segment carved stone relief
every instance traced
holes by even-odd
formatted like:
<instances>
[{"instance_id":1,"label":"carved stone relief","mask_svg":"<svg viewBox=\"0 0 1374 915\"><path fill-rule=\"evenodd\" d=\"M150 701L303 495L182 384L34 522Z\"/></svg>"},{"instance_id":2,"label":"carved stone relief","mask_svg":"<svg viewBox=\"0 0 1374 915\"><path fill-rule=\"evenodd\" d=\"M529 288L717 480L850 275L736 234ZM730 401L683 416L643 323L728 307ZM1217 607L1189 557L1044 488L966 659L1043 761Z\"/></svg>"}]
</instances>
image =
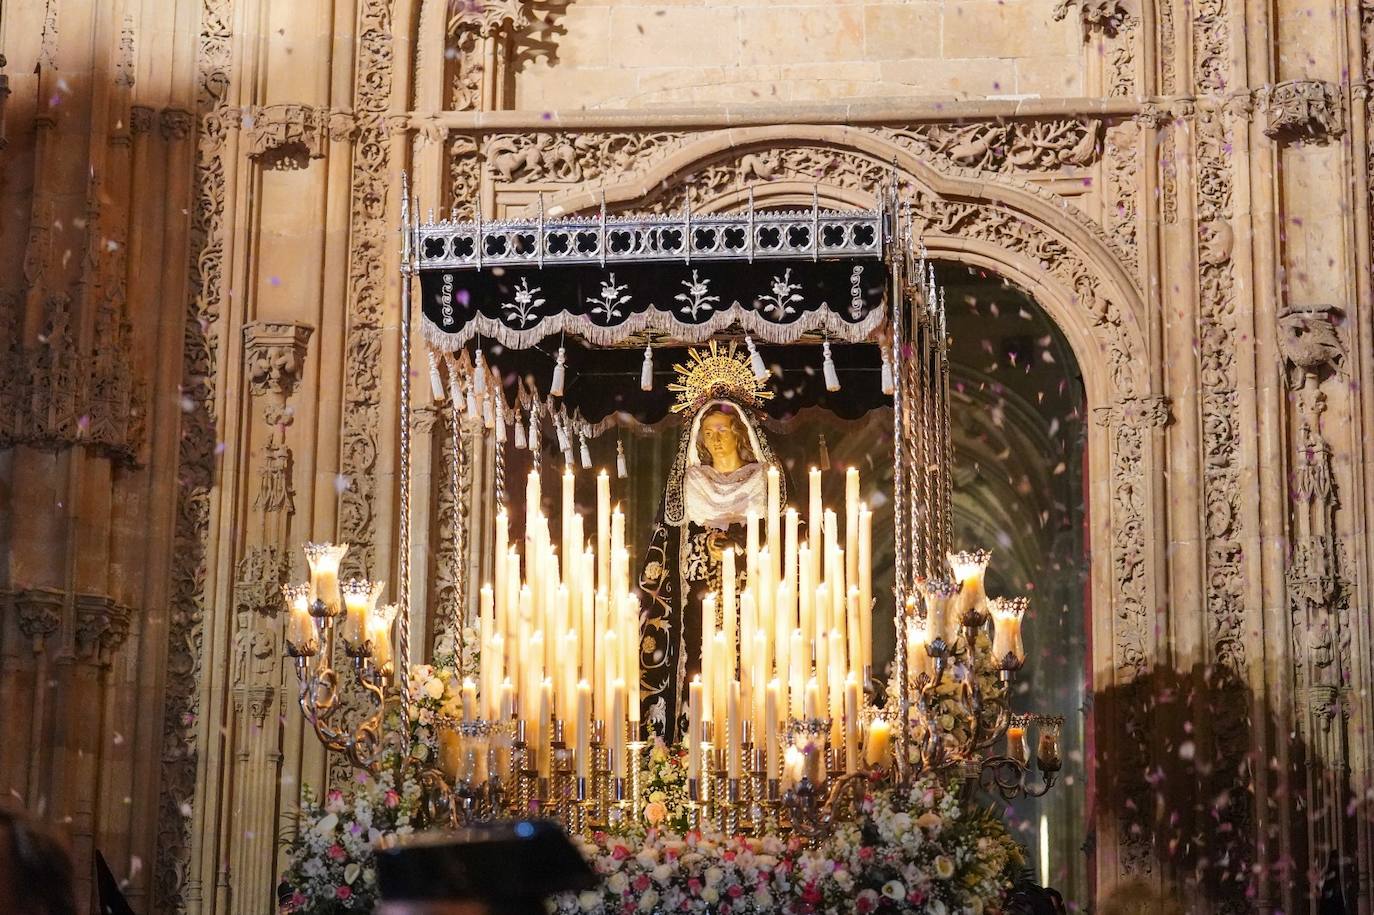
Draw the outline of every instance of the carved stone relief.
<instances>
[{"instance_id":1,"label":"carved stone relief","mask_svg":"<svg viewBox=\"0 0 1374 915\"><path fill-rule=\"evenodd\" d=\"M288 102L269 106L253 106L242 112L246 153L265 167L280 169L304 168L309 160L325 157L330 140L347 140L357 127L351 112Z\"/></svg>"},{"instance_id":2,"label":"carved stone relief","mask_svg":"<svg viewBox=\"0 0 1374 915\"><path fill-rule=\"evenodd\" d=\"M611 133L599 132L568 134L542 132L538 133L500 134L485 138L482 149L482 157L487 173L496 179L507 183L558 182L572 183L628 175L660 156L669 153L683 138L685 134L668 132L632 133Z\"/></svg>"},{"instance_id":3,"label":"carved stone relief","mask_svg":"<svg viewBox=\"0 0 1374 915\"><path fill-rule=\"evenodd\" d=\"M65 600L65 593L59 589L45 588L31 588L18 591L11 595L12 604L15 610L20 631L31 640L35 652L42 651L46 640L53 636L60 628Z\"/></svg>"},{"instance_id":4,"label":"carved stone relief","mask_svg":"<svg viewBox=\"0 0 1374 915\"><path fill-rule=\"evenodd\" d=\"M1053 9L1053 16L1056 21L1063 21L1072 9L1077 8L1085 37L1096 31L1113 36L1128 16L1127 7L1119 0L1058 0Z\"/></svg>"},{"instance_id":5,"label":"carved stone relief","mask_svg":"<svg viewBox=\"0 0 1374 915\"><path fill-rule=\"evenodd\" d=\"M129 608L119 604L112 598L105 595L87 594L76 594L74 601L74 614L75 624L74 637L77 657L103 665L108 664L114 654L129 634L131 612Z\"/></svg>"},{"instance_id":6,"label":"carved stone relief","mask_svg":"<svg viewBox=\"0 0 1374 915\"><path fill-rule=\"evenodd\" d=\"M994 172L1049 172L1092 165L1102 153L1102 121L1091 118L1059 118L1039 120L961 124L925 124L882 131L894 141L938 166L946 162L959 167Z\"/></svg>"},{"instance_id":7,"label":"carved stone relief","mask_svg":"<svg viewBox=\"0 0 1374 915\"><path fill-rule=\"evenodd\" d=\"M1322 143L1341 136L1344 131L1344 106L1340 86L1319 80L1290 80L1263 87L1256 92L1256 100L1266 120L1264 133L1272 139L1282 142L1302 142Z\"/></svg>"}]
</instances>

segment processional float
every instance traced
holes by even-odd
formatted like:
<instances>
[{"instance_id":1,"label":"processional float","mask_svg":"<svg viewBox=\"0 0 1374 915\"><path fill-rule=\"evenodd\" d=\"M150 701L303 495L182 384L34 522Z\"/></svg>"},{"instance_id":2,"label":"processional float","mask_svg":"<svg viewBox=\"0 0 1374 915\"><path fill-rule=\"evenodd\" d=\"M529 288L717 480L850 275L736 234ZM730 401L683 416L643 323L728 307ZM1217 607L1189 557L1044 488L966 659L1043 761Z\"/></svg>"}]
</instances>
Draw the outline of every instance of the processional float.
<instances>
[{"instance_id":1,"label":"processional float","mask_svg":"<svg viewBox=\"0 0 1374 915\"><path fill-rule=\"evenodd\" d=\"M641 388L654 389L653 351L706 343L679 372L681 397L709 395L712 385L764 388L767 371L756 345L820 349L826 389L839 388L830 343L874 345L880 354L882 398L892 405L892 488L882 509L892 513L894 647L890 666L872 670L872 615L887 600L872 595L872 510L857 503L857 472L849 469L843 518L820 505L820 470L811 470L807 534L798 537L799 511L780 504L776 467L770 468L768 511L749 520L745 586L736 594L735 550L721 554L727 569L703 627L701 673L689 686L686 743L693 820L738 833L788 832L814 838L857 810L864 779L886 777L901 785L931 773L1013 797L1044 794L1058 777L1060 717L1012 713L1010 683L1024 662L1021 629L1025 598L989 598L984 591L985 551L951 552L951 442L944 302L894 186L879 190L874 210L778 209L711 215L563 216L483 221L419 221L403 200L399 526L396 603L379 607L382 583L339 577L346 544L306 543L310 582L286 587L286 654L295 661L302 710L324 746L376 775L388 766L422 784L429 820L442 824L540 813L578 830L602 828L640 815L639 766L647 729L639 709L641 623L621 512L610 508L608 473L598 474L596 530L587 536L571 497L574 467L590 468L587 441L599 431L563 399L569 345L585 363L645 349ZM496 511L476 602L458 581L455 610L480 641L480 669L462 683L461 702L436 716L438 756L412 753L410 566L412 307L417 280L433 396L452 400L454 445L461 415L492 445ZM546 390L507 386L493 362L553 340L559 345ZM540 508L543 452L562 453L564 495L557 539ZM528 450L532 465L519 512L503 472L509 448ZM512 537L511 519L524 516L523 537Z\"/></svg>"}]
</instances>

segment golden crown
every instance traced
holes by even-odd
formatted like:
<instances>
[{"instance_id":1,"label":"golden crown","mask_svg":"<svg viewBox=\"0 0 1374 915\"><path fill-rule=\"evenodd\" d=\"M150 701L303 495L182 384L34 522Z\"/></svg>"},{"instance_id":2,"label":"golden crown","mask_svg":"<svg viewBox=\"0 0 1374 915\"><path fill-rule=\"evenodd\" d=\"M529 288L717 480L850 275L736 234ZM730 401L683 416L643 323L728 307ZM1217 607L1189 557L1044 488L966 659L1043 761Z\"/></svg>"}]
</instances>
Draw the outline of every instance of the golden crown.
<instances>
[{"instance_id":1,"label":"golden crown","mask_svg":"<svg viewBox=\"0 0 1374 915\"><path fill-rule=\"evenodd\" d=\"M672 412L695 410L712 398L726 397L751 407L757 407L773 396L753 374L748 354L737 352L737 345L732 340L726 349L721 347L713 339L709 344L709 351L692 348L689 352L687 365L678 364L673 367L680 381L668 384L668 389L678 395L677 403L672 406Z\"/></svg>"}]
</instances>

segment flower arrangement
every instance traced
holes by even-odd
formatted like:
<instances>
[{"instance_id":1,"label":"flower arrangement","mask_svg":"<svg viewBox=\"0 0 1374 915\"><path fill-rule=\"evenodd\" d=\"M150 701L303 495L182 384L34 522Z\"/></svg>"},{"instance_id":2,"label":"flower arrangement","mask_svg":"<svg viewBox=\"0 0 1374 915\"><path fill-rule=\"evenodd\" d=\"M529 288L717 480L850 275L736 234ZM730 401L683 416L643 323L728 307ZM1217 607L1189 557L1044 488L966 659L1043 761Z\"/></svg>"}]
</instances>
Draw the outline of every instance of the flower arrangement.
<instances>
[{"instance_id":1,"label":"flower arrangement","mask_svg":"<svg viewBox=\"0 0 1374 915\"><path fill-rule=\"evenodd\" d=\"M460 718L462 713L461 698L462 679L456 667L418 664L410 666L409 683L411 743L411 755L419 760L434 764L440 751L441 729L437 727L440 717Z\"/></svg>"},{"instance_id":2,"label":"flower arrangement","mask_svg":"<svg viewBox=\"0 0 1374 915\"><path fill-rule=\"evenodd\" d=\"M685 834L690 824L690 801L687 795L687 749L677 745L669 747L658 736L642 751L639 761L641 773L639 806L643 819L643 824L626 823L624 831L632 834L645 828Z\"/></svg>"},{"instance_id":3,"label":"flower arrangement","mask_svg":"<svg viewBox=\"0 0 1374 915\"><path fill-rule=\"evenodd\" d=\"M294 831L285 842L290 863L282 879L291 892L283 902L280 911L297 915L337 915L351 912L370 913L376 903L377 888L372 853L383 837L409 833L420 804L419 786L410 781L398 787L389 772L377 779L361 774L348 791L330 790L321 801L309 788L305 788Z\"/></svg>"},{"instance_id":4,"label":"flower arrangement","mask_svg":"<svg viewBox=\"0 0 1374 915\"><path fill-rule=\"evenodd\" d=\"M871 784L860 819L840 825L830 837L812 848L797 839L728 837L709 829L682 835L657 829L619 835L600 833L580 839L583 852L605 880L600 890L559 897L556 911L566 914L607 915L634 912L689 912L749 915L775 912L828 914L853 912L910 915L944 915L998 912L1024 857L999 818L986 811L966 809L945 786L928 777L903 793L882 780Z\"/></svg>"}]
</instances>

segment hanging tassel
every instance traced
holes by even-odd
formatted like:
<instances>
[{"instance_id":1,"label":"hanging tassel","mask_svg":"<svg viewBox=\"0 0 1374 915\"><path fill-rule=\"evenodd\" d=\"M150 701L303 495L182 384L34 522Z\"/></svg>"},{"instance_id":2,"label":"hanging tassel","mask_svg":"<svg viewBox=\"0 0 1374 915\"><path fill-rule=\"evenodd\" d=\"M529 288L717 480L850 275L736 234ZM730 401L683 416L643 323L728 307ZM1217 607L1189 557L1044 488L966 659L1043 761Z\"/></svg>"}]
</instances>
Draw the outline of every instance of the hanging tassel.
<instances>
[{"instance_id":1,"label":"hanging tassel","mask_svg":"<svg viewBox=\"0 0 1374 915\"><path fill-rule=\"evenodd\" d=\"M495 404L495 440L498 445L504 444L507 440L505 406L504 396L499 393L494 396Z\"/></svg>"},{"instance_id":2,"label":"hanging tassel","mask_svg":"<svg viewBox=\"0 0 1374 915\"><path fill-rule=\"evenodd\" d=\"M480 348L476 348L474 356L474 368L473 372L475 393L478 398L482 398L486 394L487 388L487 368L483 353Z\"/></svg>"},{"instance_id":3,"label":"hanging tassel","mask_svg":"<svg viewBox=\"0 0 1374 915\"><path fill-rule=\"evenodd\" d=\"M646 345L644 353L644 358L641 371L641 377L640 382L641 390L647 392L653 390L653 377L654 369L652 357L652 346Z\"/></svg>"},{"instance_id":4,"label":"hanging tassel","mask_svg":"<svg viewBox=\"0 0 1374 915\"><path fill-rule=\"evenodd\" d=\"M560 450L569 455L572 449L570 439L565 420L556 420L556 429Z\"/></svg>"},{"instance_id":5,"label":"hanging tassel","mask_svg":"<svg viewBox=\"0 0 1374 915\"><path fill-rule=\"evenodd\" d=\"M769 373L767 368L753 341L751 336L746 335L745 340L746 346L749 354L751 370L756 380L761 380L767 377Z\"/></svg>"},{"instance_id":6,"label":"hanging tassel","mask_svg":"<svg viewBox=\"0 0 1374 915\"><path fill-rule=\"evenodd\" d=\"M454 369L454 365L450 362L449 369L449 394L451 402L452 415L453 421L457 423L465 406L462 390L458 374Z\"/></svg>"},{"instance_id":7,"label":"hanging tassel","mask_svg":"<svg viewBox=\"0 0 1374 915\"><path fill-rule=\"evenodd\" d=\"M519 450L526 450L527 446L526 428L521 415L520 409L517 405L513 423L515 434L515 447Z\"/></svg>"},{"instance_id":8,"label":"hanging tassel","mask_svg":"<svg viewBox=\"0 0 1374 915\"><path fill-rule=\"evenodd\" d=\"M894 394L895 387L892 363L889 348L886 344L880 344L881 362L881 375L882 393L889 396Z\"/></svg>"},{"instance_id":9,"label":"hanging tassel","mask_svg":"<svg viewBox=\"0 0 1374 915\"><path fill-rule=\"evenodd\" d=\"M531 403L528 430L528 448L532 451L538 450L539 444L539 431L538 408L537 403Z\"/></svg>"},{"instance_id":10,"label":"hanging tassel","mask_svg":"<svg viewBox=\"0 0 1374 915\"><path fill-rule=\"evenodd\" d=\"M823 373L827 392L835 392L840 390L840 384L834 363L831 354L830 344L827 339L823 344Z\"/></svg>"},{"instance_id":11,"label":"hanging tassel","mask_svg":"<svg viewBox=\"0 0 1374 915\"><path fill-rule=\"evenodd\" d=\"M439 402L443 400L444 396L444 389L443 380L439 368L438 358L433 350L428 350L428 354L429 374L433 398L434 402Z\"/></svg>"},{"instance_id":12,"label":"hanging tassel","mask_svg":"<svg viewBox=\"0 0 1374 915\"><path fill-rule=\"evenodd\" d=\"M475 392L475 384L469 386L466 393L467 414L469 419L478 420L481 418L481 414L477 399Z\"/></svg>"},{"instance_id":13,"label":"hanging tassel","mask_svg":"<svg viewBox=\"0 0 1374 915\"><path fill-rule=\"evenodd\" d=\"M582 469L590 470L592 465L589 447L585 434L579 432L580 446L580 456Z\"/></svg>"},{"instance_id":14,"label":"hanging tassel","mask_svg":"<svg viewBox=\"0 0 1374 915\"><path fill-rule=\"evenodd\" d=\"M495 424L495 416L494 407L490 393L482 398L483 421L485 428L489 430L494 428Z\"/></svg>"},{"instance_id":15,"label":"hanging tassel","mask_svg":"<svg viewBox=\"0 0 1374 915\"><path fill-rule=\"evenodd\" d=\"M627 460L624 451L623 440L617 439L617 477L622 480L628 478Z\"/></svg>"},{"instance_id":16,"label":"hanging tassel","mask_svg":"<svg viewBox=\"0 0 1374 915\"><path fill-rule=\"evenodd\" d=\"M557 352L556 363L554 368L550 390L551 396L558 397L562 397L564 393L565 377L565 350L563 346L560 346Z\"/></svg>"},{"instance_id":17,"label":"hanging tassel","mask_svg":"<svg viewBox=\"0 0 1374 915\"><path fill-rule=\"evenodd\" d=\"M826 471L830 470L831 466L827 442L823 434L819 436L819 466L821 470Z\"/></svg>"}]
</instances>

